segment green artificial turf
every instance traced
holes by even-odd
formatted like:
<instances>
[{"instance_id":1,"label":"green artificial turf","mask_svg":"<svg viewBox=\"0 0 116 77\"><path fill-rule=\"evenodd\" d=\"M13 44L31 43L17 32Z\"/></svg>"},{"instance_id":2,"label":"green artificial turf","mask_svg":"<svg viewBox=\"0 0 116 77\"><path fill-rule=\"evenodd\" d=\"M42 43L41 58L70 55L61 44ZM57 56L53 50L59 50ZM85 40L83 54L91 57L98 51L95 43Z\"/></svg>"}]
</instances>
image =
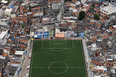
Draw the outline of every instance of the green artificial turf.
<instances>
[{"instance_id":1,"label":"green artificial turf","mask_svg":"<svg viewBox=\"0 0 116 77\"><path fill-rule=\"evenodd\" d=\"M30 76L28 77L87 77L86 69L85 64L84 55L83 51L82 44L81 40L35 40L34 42L32 55L30 71Z\"/></svg>"}]
</instances>

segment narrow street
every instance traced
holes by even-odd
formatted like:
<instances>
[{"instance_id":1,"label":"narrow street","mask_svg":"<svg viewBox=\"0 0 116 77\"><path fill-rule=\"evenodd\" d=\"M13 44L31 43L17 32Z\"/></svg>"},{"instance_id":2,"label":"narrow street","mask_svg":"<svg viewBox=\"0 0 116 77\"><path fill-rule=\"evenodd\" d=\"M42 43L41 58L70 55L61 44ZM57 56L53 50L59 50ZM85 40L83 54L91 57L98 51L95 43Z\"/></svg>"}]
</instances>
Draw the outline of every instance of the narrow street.
<instances>
[{"instance_id":1,"label":"narrow street","mask_svg":"<svg viewBox=\"0 0 116 77\"><path fill-rule=\"evenodd\" d=\"M29 47L28 52L26 56L25 55L25 59L22 66L22 71L21 69L19 77L29 77L29 68L27 71L27 66L30 66L31 59L29 59L29 54L32 53L33 42L32 41L30 48Z\"/></svg>"},{"instance_id":2,"label":"narrow street","mask_svg":"<svg viewBox=\"0 0 116 77\"><path fill-rule=\"evenodd\" d=\"M59 20L60 22L61 19L64 8L64 0L61 0L61 8L59 14L58 13L57 20Z\"/></svg>"}]
</instances>

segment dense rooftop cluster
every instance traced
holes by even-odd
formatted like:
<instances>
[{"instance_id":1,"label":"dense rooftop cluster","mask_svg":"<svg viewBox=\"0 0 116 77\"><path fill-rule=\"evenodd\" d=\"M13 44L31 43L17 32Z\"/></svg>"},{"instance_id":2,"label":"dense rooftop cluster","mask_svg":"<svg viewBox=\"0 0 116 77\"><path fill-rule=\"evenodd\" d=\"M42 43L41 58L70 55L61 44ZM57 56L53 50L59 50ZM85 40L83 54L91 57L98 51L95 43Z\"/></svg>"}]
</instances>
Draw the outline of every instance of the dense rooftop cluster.
<instances>
[{"instance_id":1,"label":"dense rooftop cluster","mask_svg":"<svg viewBox=\"0 0 116 77\"><path fill-rule=\"evenodd\" d=\"M42 39L63 38L76 38L80 37L87 40L87 50L89 57L90 61L90 65L91 75L95 77L116 77L116 5L115 1L111 2L110 2L103 0L98 0L94 2L89 1L89 0L83 3L77 0L64 1L60 0L46 0L34 1L24 0L26 1L20 0L15 0L11 1L7 0L0 0L0 52L0 77L5 77L16 76L18 77L20 73L24 59L27 54L32 41L30 40L33 39ZM84 12L83 16L80 12Z\"/></svg>"}]
</instances>

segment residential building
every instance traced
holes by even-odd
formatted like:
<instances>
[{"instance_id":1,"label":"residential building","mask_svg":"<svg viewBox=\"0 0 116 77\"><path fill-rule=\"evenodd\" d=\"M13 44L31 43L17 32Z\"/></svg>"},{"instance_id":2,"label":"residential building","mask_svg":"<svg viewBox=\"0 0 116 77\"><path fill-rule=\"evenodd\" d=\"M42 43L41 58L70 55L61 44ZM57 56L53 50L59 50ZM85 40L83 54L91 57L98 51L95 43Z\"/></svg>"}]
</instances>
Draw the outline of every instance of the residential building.
<instances>
[{"instance_id":1,"label":"residential building","mask_svg":"<svg viewBox=\"0 0 116 77\"><path fill-rule=\"evenodd\" d=\"M9 30L2 30L0 33L0 43L1 45L5 45L7 43L7 39L9 36Z\"/></svg>"},{"instance_id":2,"label":"residential building","mask_svg":"<svg viewBox=\"0 0 116 77\"><path fill-rule=\"evenodd\" d=\"M107 15L110 15L116 13L116 6L110 3L105 3L107 4L103 4L100 8L100 11L103 13Z\"/></svg>"}]
</instances>

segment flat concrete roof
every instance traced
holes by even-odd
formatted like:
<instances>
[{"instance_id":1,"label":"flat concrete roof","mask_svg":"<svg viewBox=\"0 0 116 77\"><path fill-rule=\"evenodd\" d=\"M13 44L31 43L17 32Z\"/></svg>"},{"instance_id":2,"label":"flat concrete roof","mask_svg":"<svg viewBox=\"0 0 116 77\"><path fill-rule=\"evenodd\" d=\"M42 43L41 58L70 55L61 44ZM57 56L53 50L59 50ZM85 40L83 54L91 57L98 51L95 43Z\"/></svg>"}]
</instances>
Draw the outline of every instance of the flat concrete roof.
<instances>
[{"instance_id":1,"label":"flat concrete roof","mask_svg":"<svg viewBox=\"0 0 116 77\"><path fill-rule=\"evenodd\" d=\"M100 11L108 15L109 15L116 12L116 7L110 4L109 5L102 8L101 9Z\"/></svg>"}]
</instances>

